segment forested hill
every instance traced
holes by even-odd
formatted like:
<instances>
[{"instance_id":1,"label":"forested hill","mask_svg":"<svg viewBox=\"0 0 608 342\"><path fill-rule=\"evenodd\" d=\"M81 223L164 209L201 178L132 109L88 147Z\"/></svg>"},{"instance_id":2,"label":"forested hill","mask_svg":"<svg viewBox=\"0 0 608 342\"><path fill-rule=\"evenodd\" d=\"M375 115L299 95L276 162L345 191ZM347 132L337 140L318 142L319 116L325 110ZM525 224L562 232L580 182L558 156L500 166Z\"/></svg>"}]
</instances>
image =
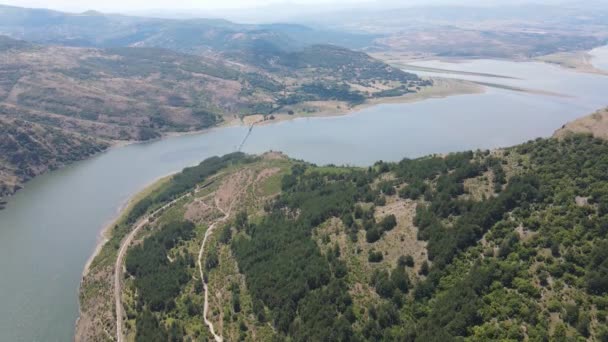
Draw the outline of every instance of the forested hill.
<instances>
[{"instance_id":1,"label":"forested hill","mask_svg":"<svg viewBox=\"0 0 608 342\"><path fill-rule=\"evenodd\" d=\"M205 228L222 215L214 207L235 208L229 219L214 232L201 260L212 297L208 318L225 340L364 341L482 341L489 340L572 341L576 340L605 341L608 335L608 142L585 135L572 135L558 139L539 139L510 148L493 151L472 151L391 163L380 162L366 169L316 166L270 155L259 158L237 155L210 159L174 181L182 193L203 184L195 194L159 216L141 237L145 242L129 252L126 262L131 281L124 293L128 335L135 340L210 338L207 327L201 323L203 295L196 259ZM83 284L83 307L95 312L93 303L104 303L103 291L91 296L90 288L101 288L104 258ZM117 242L141 213L159 207L166 201L163 190L150 197L130 221L116 226L113 238ZM106 259L117 245L109 244L103 255Z\"/></svg>"}]
</instances>

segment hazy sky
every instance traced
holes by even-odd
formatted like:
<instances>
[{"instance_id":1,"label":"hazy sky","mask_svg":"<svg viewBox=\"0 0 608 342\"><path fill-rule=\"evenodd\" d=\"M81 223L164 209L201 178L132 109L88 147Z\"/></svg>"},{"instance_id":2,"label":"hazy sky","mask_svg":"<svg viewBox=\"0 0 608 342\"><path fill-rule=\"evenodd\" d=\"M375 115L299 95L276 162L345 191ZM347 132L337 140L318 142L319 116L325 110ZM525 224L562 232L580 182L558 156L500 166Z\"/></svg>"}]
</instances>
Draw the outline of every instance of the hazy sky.
<instances>
[{"instance_id":1,"label":"hazy sky","mask_svg":"<svg viewBox=\"0 0 608 342\"><path fill-rule=\"evenodd\" d=\"M73 11L79 11L87 9L129 11L151 9L192 9L205 10L232 9L258 7L274 4L323 5L342 5L357 4L373 2L394 2L394 0L184 0L177 1L173 0L0 0L2 4L24 7L49 8L53 9Z\"/></svg>"},{"instance_id":2,"label":"hazy sky","mask_svg":"<svg viewBox=\"0 0 608 342\"><path fill-rule=\"evenodd\" d=\"M177 0L58 0L0 0L0 4L12 5L23 7L46 8L77 12L91 9L103 11L129 12L159 9L195 9L199 11L215 11L225 9L243 9L277 4L288 8L290 4L299 5L305 5L309 7L316 7L321 11L326 8L347 7L354 7L363 5L380 6L401 6L432 4L448 4L452 5L473 4L483 5L496 4L508 4L532 2L555 3L569 0Z\"/></svg>"}]
</instances>

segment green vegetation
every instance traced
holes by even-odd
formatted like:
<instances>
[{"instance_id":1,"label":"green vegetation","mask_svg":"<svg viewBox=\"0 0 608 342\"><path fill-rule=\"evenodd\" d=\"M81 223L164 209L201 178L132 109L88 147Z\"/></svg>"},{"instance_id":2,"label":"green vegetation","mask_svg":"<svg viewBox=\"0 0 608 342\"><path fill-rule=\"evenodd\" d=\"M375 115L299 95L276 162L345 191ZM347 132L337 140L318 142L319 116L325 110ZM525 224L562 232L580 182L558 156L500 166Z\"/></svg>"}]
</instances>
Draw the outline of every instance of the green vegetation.
<instances>
[{"instance_id":1,"label":"green vegetation","mask_svg":"<svg viewBox=\"0 0 608 342\"><path fill-rule=\"evenodd\" d=\"M169 309L175 305L174 298L190 277L186 269L194 267L194 259L189 255L181 255L169 263L168 252L183 240L191 239L194 235L194 225L190 222L177 222L169 223L160 228L158 233L144 240L142 245L134 247L128 254L126 261L126 268L128 273L135 277L135 283L138 293L138 312L145 306L148 310L157 311Z\"/></svg>"},{"instance_id":2,"label":"green vegetation","mask_svg":"<svg viewBox=\"0 0 608 342\"><path fill-rule=\"evenodd\" d=\"M496 156L480 152L471 152L403 161L396 164L382 163L366 172L354 170L348 173L320 173L298 166L283 180L283 194L273 202L265 219L234 239L232 246L252 296L269 308L279 332L297 341L311 338L300 328L309 327L322 339L340 332L340 340L403 340L442 341L459 339L521 339L542 340L547 338L604 336L608 289L608 265L605 199L608 144L585 136L577 136L564 140L540 140L527 143ZM429 262L424 260L413 282L405 268L415 266L412 258L404 257L390 269L376 267L369 284L380 297L364 316L349 321L351 306L329 301L315 307L315 314L311 315L308 298L323 296L324 289L333 287L336 297L353 301L347 291L353 284L331 272L336 253L328 253L325 261L319 248L311 242L310 231L332 217L340 217L347 230L366 229L367 243L373 245L398 224L392 215L377 221L357 203L378 203L377 197L392 196L400 183L400 197L420 201L414 222L419 229L419 239L426 240ZM464 180L480 177L483 172L492 172L495 194L487 199L475 200L465 197ZM383 250L370 249L366 260L374 266L383 260ZM394 173L396 180L372 186L373 180L387 172ZM589 206L580 206L574 201L577 196L589 198ZM549 312L559 312L559 317L550 318ZM516 233L519 225L528 233ZM557 298L568 305L556 305ZM333 319L323 316L329 312Z\"/></svg>"},{"instance_id":3,"label":"green vegetation","mask_svg":"<svg viewBox=\"0 0 608 342\"><path fill-rule=\"evenodd\" d=\"M608 204L608 143L588 136L574 136L563 139L541 139L492 153L485 151L466 152L391 163L379 162L367 169L322 167L290 160L291 172L269 177L268 181L279 195L268 197L263 204L252 200L267 191L265 186L247 188L236 213L213 236L204 260L207 279L220 296L211 302L212 319L223 322L225 336L242 339L258 333L277 340L403 341L552 340L601 340L608 335L606 327L608 314ZM194 197L163 214L146 234L143 243L129 251L126 270L133 277L130 316L136 339L205 336L206 332L200 325L200 284L193 280L196 250L204 231L183 218ZM210 159L195 168L188 169L148 196L129 221L133 222L139 215L199 186L213 186L210 177L230 173L233 180L256 179L256 175L246 176L262 160L236 154ZM413 242L404 240L403 234L415 226L424 253L407 249ZM477 185L490 191L479 197L469 196ZM411 214L400 212L411 208Z\"/></svg>"},{"instance_id":4,"label":"green vegetation","mask_svg":"<svg viewBox=\"0 0 608 342\"><path fill-rule=\"evenodd\" d=\"M144 198L135 204L126 219L126 224L133 224L137 219L145 214L150 208L159 207L183 194L193 190L196 184L199 184L209 177L215 174L219 171L232 165L240 163L246 163L255 160L242 153L233 153L220 157L211 157L202 162L197 166L186 168L181 172L172 177L168 184L161 190L151 195Z\"/></svg>"}]
</instances>

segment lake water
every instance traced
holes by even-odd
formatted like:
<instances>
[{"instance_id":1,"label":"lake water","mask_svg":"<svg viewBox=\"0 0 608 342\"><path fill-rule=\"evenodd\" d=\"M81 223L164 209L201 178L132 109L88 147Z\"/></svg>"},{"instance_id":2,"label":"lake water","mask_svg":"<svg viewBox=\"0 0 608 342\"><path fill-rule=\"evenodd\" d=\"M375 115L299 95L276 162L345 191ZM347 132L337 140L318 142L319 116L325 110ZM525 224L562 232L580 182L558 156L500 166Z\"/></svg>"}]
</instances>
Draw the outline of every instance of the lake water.
<instances>
[{"instance_id":1,"label":"lake water","mask_svg":"<svg viewBox=\"0 0 608 342\"><path fill-rule=\"evenodd\" d=\"M72 339L74 323L78 314L77 293L82 270L98 240L100 231L117 213L118 208L135 192L159 177L196 163L207 157L234 151L247 132L246 127L231 127L213 130L205 134L174 137L155 142L113 149L98 156L37 178L10 200L6 209L0 215L0 341L67 341ZM514 145L539 136L548 136L566 122L608 105L608 77L577 73L546 64L478 60L464 63L453 64L434 61L419 63L420 66L499 74L517 78L512 79L451 74L444 76L559 93L568 96L549 96L492 88L483 94L463 95L408 104L379 105L348 116L311 119L300 119L255 128L244 148L245 153L258 153L270 150L280 150L293 157L321 164L368 165L379 159L395 161L405 157L415 157L427 154ZM597 59L597 63L608 63L608 55ZM422 75L441 75L427 72Z\"/></svg>"}]
</instances>

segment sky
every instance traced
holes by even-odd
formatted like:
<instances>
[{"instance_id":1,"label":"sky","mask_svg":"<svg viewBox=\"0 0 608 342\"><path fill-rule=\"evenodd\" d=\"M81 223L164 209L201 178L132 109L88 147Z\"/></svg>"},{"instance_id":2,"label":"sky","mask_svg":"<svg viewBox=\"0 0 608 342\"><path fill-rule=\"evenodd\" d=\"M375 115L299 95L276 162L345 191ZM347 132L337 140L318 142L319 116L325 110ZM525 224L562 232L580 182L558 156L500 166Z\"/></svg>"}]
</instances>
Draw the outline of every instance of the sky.
<instances>
[{"instance_id":1,"label":"sky","mask_svg":"<svg viewBox=\"0 0 608 342\"><path fill-rule=\"evenodd\" d=\"M198 11L211 11L243 9L276 5L280 8L292 6L297 7L304 6L308 7L333 8L369 6L393 6L404 7L410 5L441 4L479 4L483 5L494 4L509 4L527 2L536 2L553 3L568 0L178 0L55 0L0 0L0 4L10 5L22 7L45 8L73 12L81 12L89 9L107 12L129 12L151 10L164 10L194 9Z\"/></svg>"},{"instance_id":2,"label":"sky","mask_svg":"<svg viewBox=\"0 0 608 342\"><path fill-rule=\"evenodd\" d=\"M1 4L23 7L46 8L69 11L81 11L91 9L103 11L132 11L156 9L189 9L206 10L239 9L258 7L263 7L271 5L290 5L288 4L315 6L324 5L336 6L351 5L374 2L383 2L383 0L185 0L176 1L172 0L88 0L0 0ZM384 2L392 2L395 0L384 0Z\"/></svg>"}]
</instances>

